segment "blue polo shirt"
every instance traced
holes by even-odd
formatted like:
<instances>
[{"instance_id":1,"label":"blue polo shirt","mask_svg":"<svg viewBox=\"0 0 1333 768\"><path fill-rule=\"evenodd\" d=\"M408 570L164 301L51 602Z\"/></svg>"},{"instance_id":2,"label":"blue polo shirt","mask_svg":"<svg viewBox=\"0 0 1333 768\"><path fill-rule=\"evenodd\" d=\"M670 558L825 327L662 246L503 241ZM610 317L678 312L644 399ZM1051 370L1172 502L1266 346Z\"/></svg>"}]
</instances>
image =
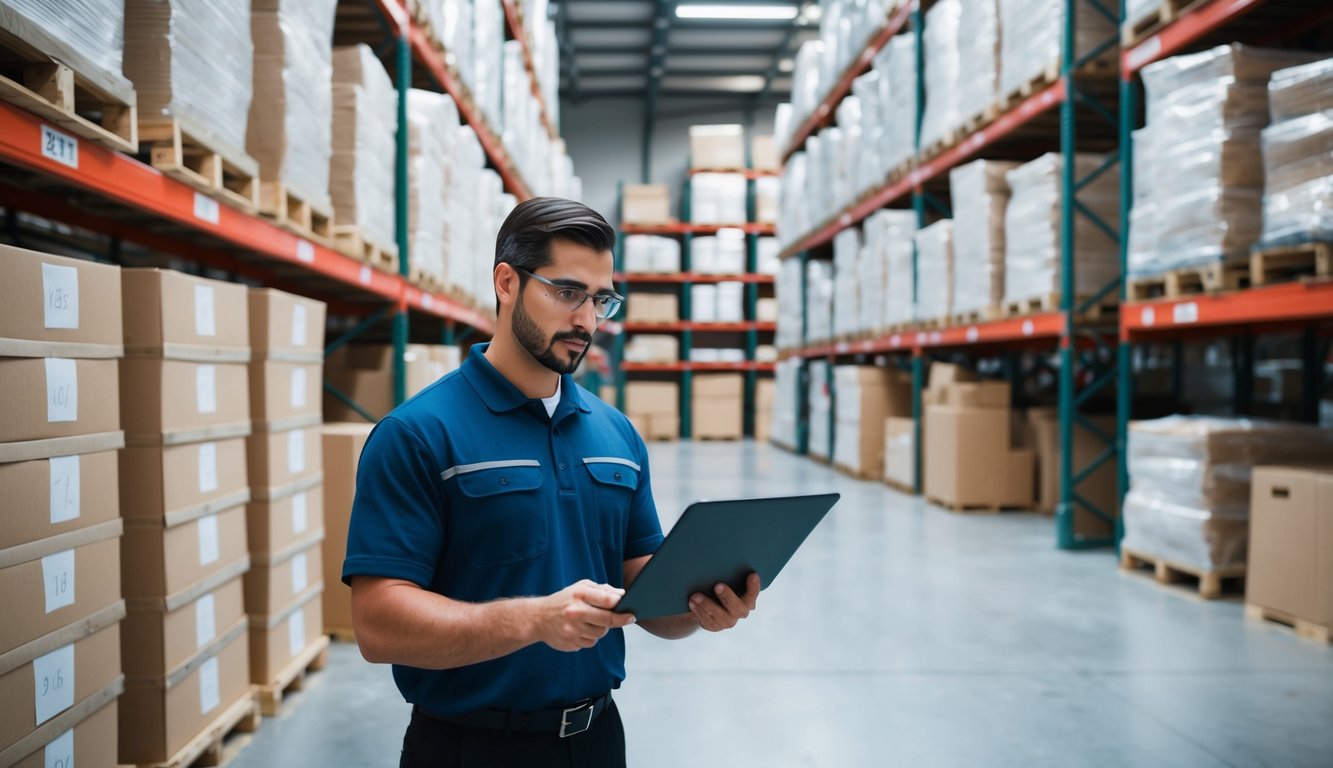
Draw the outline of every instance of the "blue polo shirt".
<instances>
[{"instance_id":1,"label":"blue polo shirt","mask_svg":"<svg viewBox=\"0 0 1333 768\"><path fill-rule=\"evenodd\" d=\"M646 446L626 417L563 376L561 401L550 418L540 399L528 399L484 358L485 344L473 346L463 366L430 386L385 417L372 432L361 455L342 581L361 575L402 579L461 602L483 602L500 598L550 595L581 579L623 587L623 561L655 552L663 538L651 492ZM426 670L400 665L392 667L395 680L406 701L445 716L492 708L526 711L562 706L609 691L625 679L623 631L615 629L593 648L565 654L539 642L500 659L452 670Z\"/></svg>"}]
</instances>

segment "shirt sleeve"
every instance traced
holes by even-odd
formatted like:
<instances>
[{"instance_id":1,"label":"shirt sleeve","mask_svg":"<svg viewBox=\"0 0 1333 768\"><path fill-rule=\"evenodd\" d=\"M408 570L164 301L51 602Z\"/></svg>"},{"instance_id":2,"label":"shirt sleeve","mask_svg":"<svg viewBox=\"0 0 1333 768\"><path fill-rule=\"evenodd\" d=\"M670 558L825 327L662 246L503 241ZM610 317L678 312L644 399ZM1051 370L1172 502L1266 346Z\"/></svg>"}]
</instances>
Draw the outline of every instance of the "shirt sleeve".
<instances>
[{"instance_id":1,"label":"shirt sleeve","mask_svg":"<svg viewBox=\"0 0 1333 768\"><path fill-rule=\"evenodd\" d=\"M436 462L420 437L398 418L388 417L381 421L367 440L358 465L356 492L350 519L342 580L349 584L352 577L360 575L402 579L427 589L433 578L444 543L445 500L437 475Z\"/></svg>"},{"instance_id":2,"label":"shirt sleeve","mask_svg":"<svg viewBox=\"0 0 1333 768\"><path fill-rule=\"evenodd\" d=\"M647 449L638 433L631 429L638 452L638 462L641 468L638 487L631 501L624 548L624 559L628 560L655 553L664 539L660 521L652 494L651 479Z\"/></svg>"}]
</instances>

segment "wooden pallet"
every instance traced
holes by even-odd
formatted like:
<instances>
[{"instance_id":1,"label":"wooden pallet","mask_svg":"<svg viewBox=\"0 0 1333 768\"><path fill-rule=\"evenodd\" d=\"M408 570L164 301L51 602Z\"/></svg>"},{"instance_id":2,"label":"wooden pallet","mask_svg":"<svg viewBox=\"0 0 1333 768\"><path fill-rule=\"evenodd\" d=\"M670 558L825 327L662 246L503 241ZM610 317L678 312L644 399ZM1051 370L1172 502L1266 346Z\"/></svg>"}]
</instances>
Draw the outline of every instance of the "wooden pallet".
<instances>
[{"instance_id":1,"label":"wooden pallet","mask_svg":"<svg viewBox=\"0 0 1333 768\"><path fill-rule=\"evenodd\" d=\"M1058 60L1050 63L1039 72L1030 77L1018 86L1000 96L987 112L995 115L991 122L1018 107L1020 103L1055 84L1061 77L1061 64ZM1107 79L1114 78L1117 72L1118 63L1113 60L1096 59L1087 63L1075 73L1076 78L1100 78Z\"/></svg>"},{"instance_id":2,"label":"wooden pallet","mask_svg":"<svg viewBox=\"0 0 1333 768\"><path fill-rule=\"evenodd\" d=\"M176 119L142 120L139 125L139 141L148 145L150 163L160 171L242 211L253 213L259 206L259 164L248 155L236 150L220 151L194 136Z\"/></svg>"},{"instance_id":3,"label":"wooden pallet","mask_svg":"<svg viewBox=\"0 0 1333 768\"><path fill-rule=\"evenodd\" d=\"M988 307L981 310L975 310L959 313L955 313L949 316L948 321L951 325L958 326L963 326L976 324L985 322L1004 316L1000 307Z\"/></svg>"},{"instance_id":4,"label":"wooden pallet","mask_svg":"<svg viewBox=\"0 0 1333 768\"><path fill-rule=\"evenodd\" d=\"M252 686L262 712L266 716L276 716L280 709L285 692L298 692L304 689L307 671L318 671L323 669L327 664L330 641L327 635L322 635L300 653L280 672L271 684Z\"/></svg>"},{"instance_id":5,"label":"wooden pallet","mask_svg":"<svg viewBox=\"0 0 1333 768\"><path fill-rule=\"evenodd\" d=\"M807 454L810 460L818 464L825 466L830 466L831 462L829 458L811 454Z\"/></svg>"},{"instance_id":6,"label":"wooden pallet","mask_svg":"<svg viewBox=\"0 0 1333 768\"><path fill-rule=\"evenodd\" d=\"M1160 275L1132 278L1127 285L1128 300L1137 302L1157 298L1179 298L1190 296L1232 291L1249 286L1251 271L1249 262L1223 261L1206 265L1173 270Z\"/></svg>"},{"instance_id":7,"label":"wooden pallet","mask_svg":"<svg viewBox=\"0 0 1333 768\"><path fill-rule=\"evenodd\" d=\"M911 487L887 478L883 478L882 481L885 485L894 490L907 495L916 495L915 490Z\"/></svg>"},{"instance_id":8,"label":"wooden pallet","mask_svg":"<svg viewBox=\"0 0 1333 768\"><path fill-rule=\"evenodd\" d=\"M116 151L132 154L138 150L137 107L133 100L127 102L31 44L8 32L0 31L0 100L34 113L62 130Z\"/></svg>"},{"instance_id":9,"label":"wooden pallet","mask_svg":"<svg viewBox=\"0 0 1333 768\"><path fill-rule=\"evenodd\" d=\"M1149 568L1153 569L1155 580L1162 584L1173 584L1190 579L1197 581L1198 593L1202 599L1217 599L1223 596L1223 580L1243 579L1246 571L1245 565L1238 565L1215 569L1203 569L1193 566L1184 565L1158 557L1122 548L1120 569L1127 571Z\"/></svg>"},{"instance_id":10,"label":"wooden pallet","mask_svg":"<svg viewBox=\"0 0 1333 768\"><path fill-rule=\"evenodd\" d=\"M300 236L317 242L327 247L332 247L334 220L330 210L312 205L292 192L285 183L278 181L261 181L260 186L260 212L275 220L280 226Z\"/></svg>"},{"instance_id":11,"label":"wooden pallet","mask_svg":"<svg viewBox=\"0 0 1333 768\"><path fill-rule=\"evenodd\" d=\"M1297 635L1326 644L1333 644L1333 627L1322 625L1299 618L1290 613L1252 603L1246 603L1245 612L1247 618L1257 621L1266 621L1285 625L1294 629Z\"/></svg>"},{"instance_id":12,"label":"wooden pallet","mask_svg":"<svg viewBox=\"0 0 1333 768\"><path fill-rule=\"evenodd\" d=\"M986 504L961 504L944 500L936 497L926 496L928 502L952 512L959 514L979 514L998 515L1002 510L1002 505Z\"/></svg>"},{"instance_id":13,"label":"wooden pallet","mask_svg":"<svg viewBox=\"0 0 1333 768\"><path fill-rule=\"evenodd\" d=\"M950 321L948 317L941 317L939 318L922 319L914 322L912 326L915 330L937 330L949 327Z\"/></svg>"},{"instance_id":14,"label":"wooden pallet","mask_svg":"<svg viewBox=\"0 0 1333 768\"><path fill-rule=\"evenodd\" d=\"M743 436L739 435L725 435L727 436L712 435L702 436L696 435L692 438L697 441L708 442L734 442L743 440Z\"/></svg>"},{"instance_id":15,"label":"wooden pallet","mask_svg":"<svg viewBox=\"0 0 1333 768\"><path fill-rule=\"evenodd\" d=\"M1255 287L1269 284L1292 281L1310 276L1323 278L1333 275L1333 243L1312 242L1304 244L1257 249L1250 255L1250 284Z\"/></svg>"},{"instance_id":16,"label":"wooden pallet","mask_svg":"<svg viewBox=\"0 0 1333 768\"><path fill-rule=\"evenodd\" d=\"M332 230L335 249L349 256L377 267L387 272L396 273L398 269L398 248L396 244L387 245L373 242L365 237L360 228L352 225L333 225Z\"/></svg>"},{"instance_id":17,"label":"wooden pallet","mask_svg":"<svg viewBox=\"0 0 1333 768\"><path fill-rule=\"evenodd\" d=\"M1012 318L1060 311L1062 295L1058 293L1049 293L1044 295L1021 300L1006 301L1001 308L1001 316ZM1117 310L1117 297L1112 295L1106 297L1100 302L1091 306L1078 316L1090 320L1097 320ZM1091 297L1084 295L1079 295L1074 298L1073 305L1076 309L1083 304Z\"/></svg>"},{"instance_id":18,"label":"wooden pallet","mask_svg":"<svg viewBox=\"0 0 1333 768\"><path fill-rule=\"evenodd\" d=\"M1157 8L1136 20L1126 21L1121 28L1122 47L1129 48L1135 46L1177 19L1182 15L1205 3L1210 0L1163 0Z\"/></svg>"},{"instance_id":19,"label":"wooden pallet","mask_svg":"<svg viewBox=\"0 0 1333 768\"><path fill-rule=\"evenodd\" d=\"M257 701L252 692L228 708L166 762L139 764L138 768L192 768L196 766L221 766L232 756L224 748L229 737L236 733L253 733L257 731L262 721Z\"/></svg>"}]
</instances>

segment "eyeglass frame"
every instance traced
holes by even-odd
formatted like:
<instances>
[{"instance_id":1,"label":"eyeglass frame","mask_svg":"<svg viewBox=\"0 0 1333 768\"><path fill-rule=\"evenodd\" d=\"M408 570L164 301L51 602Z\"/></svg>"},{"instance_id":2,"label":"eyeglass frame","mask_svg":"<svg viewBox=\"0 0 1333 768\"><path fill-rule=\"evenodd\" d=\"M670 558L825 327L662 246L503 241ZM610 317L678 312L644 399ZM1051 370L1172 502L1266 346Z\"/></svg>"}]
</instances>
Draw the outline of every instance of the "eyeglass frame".
<instances>
[{"instance_id":1,"label":"eyeglass frame","mask_svg":"<svg viewBox=\"0 0 1333 768\"><path fill-rule=\"evenodd\" d=\"M614 317L624 305L626 298L614 292L593 294L584 289L569 285L564 285L555 282L524 268L518 267L511 267L516 271L524 274L551 288L572 291L582 294L582 298L568 310L572 313L576 311L591 299L596 298L607 299L616 301L615 311L608 312L603 316L597 314L597 306L594 302L594 316L599 320L606 320Z\"/></svg>"}]
</instances>

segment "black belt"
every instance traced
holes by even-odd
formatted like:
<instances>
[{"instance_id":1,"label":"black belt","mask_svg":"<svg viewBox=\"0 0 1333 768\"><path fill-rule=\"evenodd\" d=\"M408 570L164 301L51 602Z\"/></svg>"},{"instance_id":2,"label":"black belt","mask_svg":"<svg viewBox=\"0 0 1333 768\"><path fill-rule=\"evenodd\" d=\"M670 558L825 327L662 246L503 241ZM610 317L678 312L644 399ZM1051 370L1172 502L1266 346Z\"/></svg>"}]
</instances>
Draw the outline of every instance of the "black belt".
<instances>
[{"instance_id":1,"label":"black belt","mask_svg":"<svg viewBox=\"0 0 1333 768\"><path fill-rule=\"evenodd\" d=\"M587 731L596 720L611 704L611 692L602 696L578 702L568 707L525 712L498 710L487 710L448 716L432 713L418 705L414 709L429 718L453 724L482 729L553 733L564 738Z\"/></svg>"}]
</instances>

